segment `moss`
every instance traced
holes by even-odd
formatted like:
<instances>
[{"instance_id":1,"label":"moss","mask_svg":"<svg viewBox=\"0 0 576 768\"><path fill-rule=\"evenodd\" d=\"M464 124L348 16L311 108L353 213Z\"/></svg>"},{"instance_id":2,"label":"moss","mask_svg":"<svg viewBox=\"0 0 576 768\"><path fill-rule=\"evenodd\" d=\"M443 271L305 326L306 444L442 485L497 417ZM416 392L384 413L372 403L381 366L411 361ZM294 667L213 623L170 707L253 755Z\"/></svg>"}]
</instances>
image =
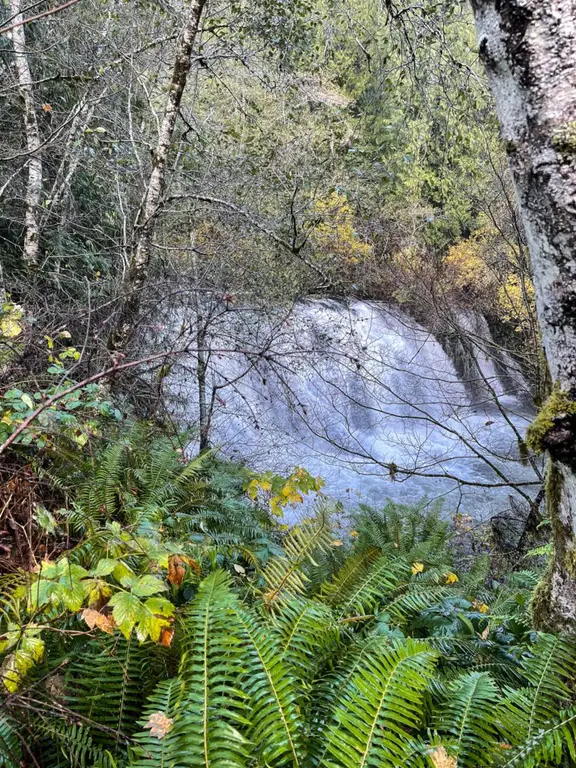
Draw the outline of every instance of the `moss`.
<instances>
[{"instance_id":1,"label":"moss","mask_svg":"<svg viewBox=\"0 0 576 768\"><path fill-rule=\"evenodd\" d=\"M532 623L535 629L539 631L549 631L553 628L554 624L551 614L551 584L553 569L553 562L551 558L542 576L533 593L530 606L532 618Z\"/></svg>"},{"instance_id":2,"label":"moss","mask_svg":"<svg viewBox=\"0 0 576 768\"><path fill-rule=\"evenodd\" d=\"M553 603L551 599L552 579L556 556L553 552L550 557L546 568L537 586L534 591L531 603L531 610L534 627L541 631L549 631L555 627L555 621L552 612ZM550 521L553 533L553 541L562 548L565 536L558 512L561 499L563 478L561 474L549 458L545 478L545 494L546 516ZM566 557L565 551L561 559L565 561Z\"/></svg>"},{"instance_id":3,"label":"moss","mask_svg":"<svg viewBox=\"0 0 576 768\"><path fill-rule=\"evenodd\" d=\"M576 152L576 121L573 121L557 129L554 133L552 141L553 145L558 151L571 153Z\"/></svg>"},{"instance_id":4,"label":"moss","mask_svg":"<svg viewBox=\"0 0 576 768\"><path fill-rule=\"evenodd\" d=\"M542 406L536 417L528 429L526 435L526 445L535 453L541 453L545 448L545 441L547 436L554 427L556 419L563 417L571 417L576 416L576 403L566 391L562 390L559 384L555 384L552 392Z\"/></svg>"},{"instance_id":5,"label":"moss","mask_svg":"<svg viewBox=\"0 0 576 768\"><path fill-rule=\"evenodd\" d=\"M525 440L521 436L518 439L518 445L520 460L523 466L527 466L529 457L530 456L530 452Z\"/></svg>"}]
</instances>

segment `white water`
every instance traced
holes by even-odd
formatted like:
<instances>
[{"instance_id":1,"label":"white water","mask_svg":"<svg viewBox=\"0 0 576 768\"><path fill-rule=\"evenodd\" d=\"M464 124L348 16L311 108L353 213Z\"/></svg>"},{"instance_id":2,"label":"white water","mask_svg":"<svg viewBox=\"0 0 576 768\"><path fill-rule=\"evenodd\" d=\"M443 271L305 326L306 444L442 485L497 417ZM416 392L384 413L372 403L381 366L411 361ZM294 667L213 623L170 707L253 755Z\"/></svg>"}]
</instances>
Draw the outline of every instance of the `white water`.
<instances>
[{"instance_id":1,"label":"white water","mask_svg":"<svg viewBox=\"0 0 576 768\"><path fill-rule=\"evenodd\" d=\"M247 372L247 360L240 354L216 354L210 358L210 382L220 385L212 427L212 439L226 455L241 458L256 469L286 472L299 465L324 478L328 494L354 504L362 500L376 505L389 497L408 503L422 499L446 496L446 511L461 511L481 519L506 507L510 488L487 487L497 482L534 480L534 474L517 462L517 440L513 429L492 400L495 392L510 421L522 433L530 419L515 390L522 386L520 374L512 370L505 377L489 355L490 341L480 345L467 382L460 379L453 364L436 339L397 310L380 303L355 301L347 305L331 300L311 300L298 304L273 333L246 314L242 332L254 350L263 337L273 338L268 354L274 361L261 360ZM173 375L173 387L181 395L187 422L197 421L195 378L182 368ZM213 332L212 347L223 348L232 334L228 320ZM462 321L487 337L484 320L469 314ZM390 464L399 468L391 478Z\"/></svg>"}]
</instances>

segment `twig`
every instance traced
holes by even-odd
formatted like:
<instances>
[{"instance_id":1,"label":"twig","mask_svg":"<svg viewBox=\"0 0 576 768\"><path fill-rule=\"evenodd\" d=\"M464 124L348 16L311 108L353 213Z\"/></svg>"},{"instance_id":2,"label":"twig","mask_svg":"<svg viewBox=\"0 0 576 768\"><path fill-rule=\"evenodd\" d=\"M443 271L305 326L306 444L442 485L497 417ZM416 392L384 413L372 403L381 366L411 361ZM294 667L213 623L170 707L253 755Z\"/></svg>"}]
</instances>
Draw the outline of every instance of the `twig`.
<instances>
[{"instance_id":1,"label":"twig","mask_svg":"<svg viewBox=\"0 0 576 768\"><path fill-rule=\"evenodd\" d=\"M14 29L31 22L49 16L53 15L79 2L79 0L69 0L63 4L52 9L50 9L7 26L0 28L0 34L6 33Z\"/></svg>"}]
</instances>

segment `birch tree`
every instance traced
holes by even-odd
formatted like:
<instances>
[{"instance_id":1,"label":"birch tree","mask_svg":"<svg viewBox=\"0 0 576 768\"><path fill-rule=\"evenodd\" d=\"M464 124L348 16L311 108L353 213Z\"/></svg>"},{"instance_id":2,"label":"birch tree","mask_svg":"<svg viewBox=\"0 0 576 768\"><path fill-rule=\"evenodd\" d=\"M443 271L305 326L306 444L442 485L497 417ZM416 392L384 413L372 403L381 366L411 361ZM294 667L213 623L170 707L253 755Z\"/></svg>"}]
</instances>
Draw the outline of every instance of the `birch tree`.
<instances>
[{"instance_id":1,"label":"birch tree","mask_svg":"<svg viewBox=\"0 0 576 768\"><path fill-rule=\"evenodd\" d=\"M192 54L206 0L193 0L189 8L188 14L177 45L170 84L163 115L159 129L157 145L153 157L153 166L145 192L135 221L133 251L129 268L124 284L122 305L114 328L109 338L109 349L114 352L123 350L133 331L140 303L140 294L147 278L152 252L152 241L156 220L160 211L166 179L166 168L177 119L191 64Z\"/></svg>"},{"instance_id":2,"label":"birch tree","mask_svg":"<svg viewBox=\"0 0 576 768\"><path fill-rule=\"evenodd\" d=\"M576 4L570 0L473 0L480 52L492 89L514 179L521 213L530 250L542 339L555 388L529 432L534 447L548 451L550 462L547 484L547 504L553 532L554 554L552 568L540 587L533 607L538 626L576 631Z\"/></svg>"},{"instance_id":3,"label":"birch tree","mask_svg":"<svg viewBox=\"0 0 576 768\"><path fill-rule=\"evenodd\" d=\"M19 92L22 99L26 146L28 156L27 167L27 177L25 197L25 224L23 250L23 257L28 267L35 267L38 261L40 232L38 220L42 190L42 159L40 153L41 142L34 100L33 84L26 43L25 28L21 11L20 0L11 0L10 8L14 25L11 32Z\"/></svg>"}]
</instances>

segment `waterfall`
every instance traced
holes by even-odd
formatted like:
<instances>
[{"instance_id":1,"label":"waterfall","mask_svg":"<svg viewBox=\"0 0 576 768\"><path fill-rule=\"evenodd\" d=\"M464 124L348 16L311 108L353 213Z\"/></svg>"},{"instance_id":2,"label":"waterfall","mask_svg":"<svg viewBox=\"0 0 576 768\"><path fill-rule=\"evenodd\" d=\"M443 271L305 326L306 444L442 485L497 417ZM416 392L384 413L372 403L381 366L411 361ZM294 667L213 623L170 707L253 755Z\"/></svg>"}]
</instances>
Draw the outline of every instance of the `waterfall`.
<instances>
[{"instance_id":1,"label":"waterfall","mask_svg":"<svg viewBox=\"0 0 576 768\"><path fill-rule=\"evenodd\" d=\"M262 321L248 313L243 316L241 330L231 328L234 318L226 317L212 332L211 347L226 348L225 340L243 335L244 343L237 343L238 349L250 345L255 351L265 338L266 355L247 357L239 352L220 352L210 356L210 378L217 388L212 426L212 441L228 456L239 458L256 469L284 472L298 465L326 480L326 493L349 502L381 503L388 497L411 504L423 497L448 496L447 506L480 518L504 507L510 490L504 481L524 482L534 480L533 471L519 464L516 429L522 434L531 417L520 394L523 386L519 372L501 354L497 360L489 351L494 346L484 322L470 313L463 318L464 327L486 342L474 351L475 366L459 367L443 345L430 333L397 308L378 302L317 299L299 302L290 312ZM189 363L175 368L170 383L181 404L180 418L191 424L197 419L197 392Z\"/></svg>"}]
</instances>

